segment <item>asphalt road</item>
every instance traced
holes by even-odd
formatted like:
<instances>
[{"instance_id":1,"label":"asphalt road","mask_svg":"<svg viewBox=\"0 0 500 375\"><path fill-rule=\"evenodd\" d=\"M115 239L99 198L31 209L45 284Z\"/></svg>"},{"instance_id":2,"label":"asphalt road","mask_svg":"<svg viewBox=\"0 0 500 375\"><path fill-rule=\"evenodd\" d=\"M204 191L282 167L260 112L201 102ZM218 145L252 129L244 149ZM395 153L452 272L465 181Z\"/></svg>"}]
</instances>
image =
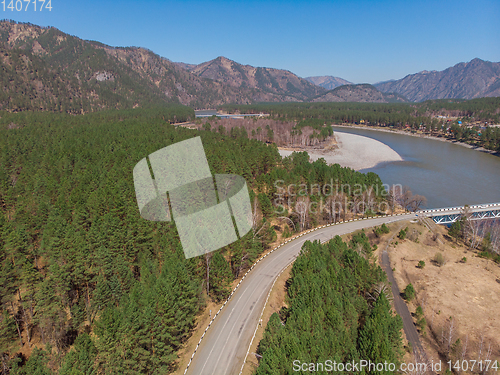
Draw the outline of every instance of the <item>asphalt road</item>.
<instances>
[{"instance_id":1,"label":"asphalt road","mask_svg":"<svg viewBox=\"0 0 500 375\"><path fill-rule=\"evenodd\" d=\"M327 241L336 236L346 234L361 229L401 220L407 220L416 218L416 214L404 214L406 215L391 216L348 222L316 230L300 237L281 247L259 262L243 281L209 328L196 352L186 374L203 375L235 375L239 374L256 327L268 293L275 279L284 268L297 257L304 242L318 240L322 242Z\"/></svg>"}]
</instances>

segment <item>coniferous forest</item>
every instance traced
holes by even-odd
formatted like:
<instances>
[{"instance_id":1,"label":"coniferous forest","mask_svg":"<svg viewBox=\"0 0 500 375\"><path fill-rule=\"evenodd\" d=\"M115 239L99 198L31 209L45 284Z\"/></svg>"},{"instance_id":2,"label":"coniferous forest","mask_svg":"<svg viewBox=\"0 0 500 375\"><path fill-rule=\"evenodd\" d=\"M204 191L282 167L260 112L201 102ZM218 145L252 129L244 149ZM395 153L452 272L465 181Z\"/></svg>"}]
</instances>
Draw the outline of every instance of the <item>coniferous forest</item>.
<instances>
[{"instance_id":1,"label":"coniferous forest","mask_svg":"<svg viewBox=\"0 0 500 375\"><path fill-rule=\"evenodd\" d=\"M78 116L43 112L0 113L0 350L2 374L72 374L166 374L174 370L178 351L192 333L196 316L210 299L217 302L229 296L231 282L240 276L277 237L274 226L267 224L276 216L272 203L275 192L274 182L320 184L333 180L343 184L361 184L368 187L381 186L380 178L372 173L367 175L321 161L310 163L304 153L282 160L275 145L247 138L244 134L224 134L214 131L198 131L174 126L169 123L195 117L192 109L180 106L153 109L113 110ZM132 169L138 161L158 149L197 135L201 137L212 173L233 173L243 176L248 183L258 231L251 231L241 240L207 256L185 259L173 222L149 222L140 217L135 199ZM344 311L337 319L351 312L348 331L353 347L360 348L355 334L362 316L369 320L371 311L362 293L383 276L366 261L335 241L315 264L324 283L333 282L331 270L344 270L346 280L331 284L331 301L338 297ZM311 258L303 256L294 269L294 298L301 298L299 284L308 289ZM287 326L292 323L300 309L291 305ZM319 323L318 330L324 323L324 316L310 315ZM310 314L310 306L305 303L302 318ZM315 245L304 252L325 252ZM342 325L339 319L329 331ZM342 289L349 291L345 296L339 294Z\"/></svg>"},{"instance_id":2,"label":"coniferous forest","mask_svg":"<svg viewBox=\"0 0 500 375\"><path fill-rule=\"evenodd\" d=\"M393 313L385 293L373 293L374 286L386 282L386 276L382 269L369 262L372 250L365 232L354 235L349 243L344 243L339 235L325 244L306 242L299 256L293 265L290 278L287 282L287 306L271 316L262 339L258 347L258 354L262 355L256 374L278 374L309 373L312 368L319 373L327 373L326 361L341 363L358 363L362 360L377 363L391 363L398 364L402 354L402 319ZM299 366L306 362L308 371L301 371ZM361 369L360 374L368 371Z\"/></svg>"}]
</instances>

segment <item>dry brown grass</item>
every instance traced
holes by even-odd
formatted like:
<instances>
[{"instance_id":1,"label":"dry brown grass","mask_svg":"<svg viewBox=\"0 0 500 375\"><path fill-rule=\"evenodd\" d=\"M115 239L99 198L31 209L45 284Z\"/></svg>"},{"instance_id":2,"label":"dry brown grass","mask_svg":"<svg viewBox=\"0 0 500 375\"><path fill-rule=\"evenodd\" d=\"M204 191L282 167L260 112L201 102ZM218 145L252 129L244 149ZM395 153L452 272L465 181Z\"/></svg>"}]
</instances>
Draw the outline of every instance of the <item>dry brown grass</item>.
<instances>
[{"instance_id":1,"label":"dry brown grass","mask_svg":"<svg viewBox=\"0 0 500 375\"><path fill-rule=\"evenodd\" d=\"M437 235L420 224L409 224L409 228L421 232L418 243L410 240L399 241L398 245L394 244L397 238L393 239L393 245L389 247L389 254L399 288L403 290L408 283L412 283L416 291L416 300L409 304L410 311L414 313L418 304L424 308L424 314L428 324L426 337L423 338L423 344L431 358L444 359L443 354L446 350L442 342L442 331L449 323L449 318L452 317L456 328L453 341L460 337L462 344L468 334L468 358L478 360L481 337L485 340L481 359L483 359L490 343L492 350L491 359L500 357L500 282L500 266L491 261L477 257L474 253L446 238L447 229L440 226L435 228ZM446 262L440 266L433 260L438 252L443 254ZM419 260L425 261L426 266L422 269L417 268ZM466 256L466 262L461 261Z\"/></svg>"}]
</instances>

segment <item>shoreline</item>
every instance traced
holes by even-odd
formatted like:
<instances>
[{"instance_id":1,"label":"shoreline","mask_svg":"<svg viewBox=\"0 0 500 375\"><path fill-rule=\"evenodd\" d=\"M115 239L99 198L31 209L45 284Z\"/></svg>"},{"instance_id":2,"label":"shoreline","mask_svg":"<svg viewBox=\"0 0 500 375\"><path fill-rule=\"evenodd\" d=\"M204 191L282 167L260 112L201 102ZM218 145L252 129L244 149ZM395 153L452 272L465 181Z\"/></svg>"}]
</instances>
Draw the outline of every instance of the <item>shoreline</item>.
<instances>
[{"instance_id":1,"label":"shoreline","mask_svg":"<svg viewBox=\"0 0 500 375\"><path fill-rule=\"evenodd\" d=\"M338 164L344 167L348 167L358 171L373 168L379 165L392 162L403 161L403 158L393 149L384 143L369 137L347 133L338 132L334 134L337 141L338 148L331 150L323 150L308 148L299 148L300 152L304 151L308 153L309 157L313 161L323 158L329 165ZM291 150L284 147L278 147L279 152L282 157L288 156L297 150Z\"/></svg>"},{"instance_id":2,"label":"shoreline","mask_svg":"<svg viewBox=\"0 0 500 375\"><path fill-rule=\"evenodd\" d=\"M465 143L457 141L453 141L448 139L444 137L437 137L421 133L422 134L416 134L402 130L397 129L391 130L385 128L379 127L374 127L363 125L344 125L332 124L333 127L338 127L343 128L373 130L373 131L384 132L394 134L398 134L420 138L423 138L445 142L471 149L477 151L490 154L494 156L500 157L500 152L486 149L482 147L475 146Z\"/></svg>"}]
</instances>

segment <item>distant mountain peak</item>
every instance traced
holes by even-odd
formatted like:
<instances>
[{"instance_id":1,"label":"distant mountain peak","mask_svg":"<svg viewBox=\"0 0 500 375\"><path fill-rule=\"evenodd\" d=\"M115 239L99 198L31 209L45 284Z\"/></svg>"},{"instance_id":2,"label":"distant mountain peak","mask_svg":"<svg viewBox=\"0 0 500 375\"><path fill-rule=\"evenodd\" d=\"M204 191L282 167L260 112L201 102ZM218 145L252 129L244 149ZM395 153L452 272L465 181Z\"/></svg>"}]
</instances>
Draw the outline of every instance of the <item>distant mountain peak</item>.
<instances>
[{"instance_id":1,"label":"distant mountain peak","mask_svg":"<svg viewBox=\"0 0 500 375\"><path fill-rule=\"evenodd\" d=\"M261 67L256 67L249 65L243 65L223 56L220 56L214 59L188 69L194 74L200 77L222 82L231 86L238 88L258 89L275 95L279 95L282 101L303 101L322 93L326 91L325 89L317 86L287 70Z\"/></svg>"},{"instance_id":2,"label":"distant mountain peak","mask_svg":"<svg viewBox=\"0 0 500 375\"><path fill-rule=\"evenodd\" d=\"M316 85L324 88L328 90L331 90L336 88L337 87L344 85L352 84L353 83L339 77L329 76L313 76L311 77L306 77L305 79L310 82Z\"/></svg>"},{"instance_id":3,"label":"distant mountain peak","mask_svg":"<svg viewBox=\"0 0 500 375\"><path fill-rule=\"evenodd\" d=\"M313 99L312 102L373 102L384 103L403 102L407 102L408 100L400 95L392 93L382 93L373 85L364 83L366 84L356 84L344 85L337 87L334 89Z\"/></svg>"},{"instance_id":4,"label":"distant mountain peak","mask_svg":"<svg viewBox=\"0 0 500 375\"><path fill-rule=\"evenodd\" d=\"M402 79L377 83L375 86L382 92L394 92L404 96L413 101L423 101L433 99L449 99L453 98L462 99L471 99L488 96L500 96L500 63L485 61L475 57L472 61L459 63L442 71L424 71L417 73L408 75Z\"/></svg>"}]
</instances>

